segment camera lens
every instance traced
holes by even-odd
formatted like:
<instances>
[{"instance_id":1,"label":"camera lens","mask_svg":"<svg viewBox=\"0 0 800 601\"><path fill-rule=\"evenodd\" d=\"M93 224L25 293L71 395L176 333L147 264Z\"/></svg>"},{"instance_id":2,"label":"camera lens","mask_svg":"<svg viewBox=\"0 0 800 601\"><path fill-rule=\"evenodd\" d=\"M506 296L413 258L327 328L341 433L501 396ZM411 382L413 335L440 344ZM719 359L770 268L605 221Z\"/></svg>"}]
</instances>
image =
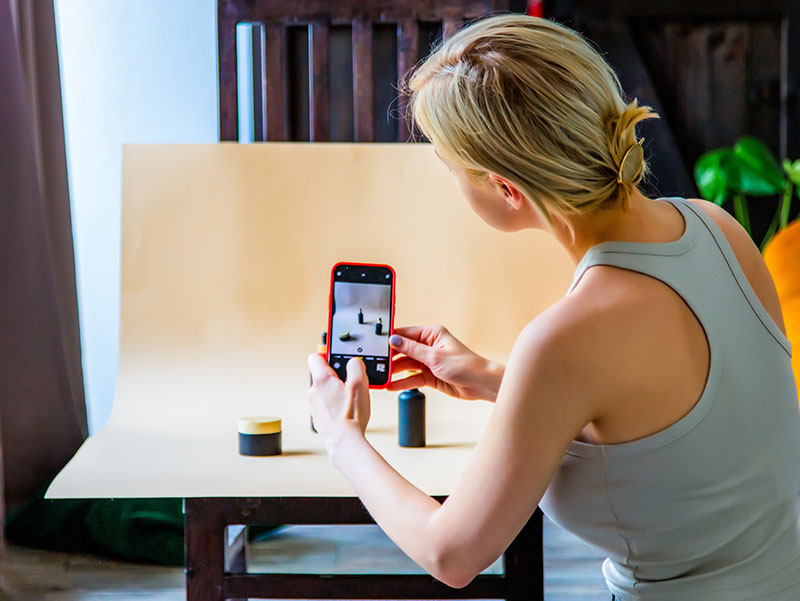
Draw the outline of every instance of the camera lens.
<instances>
[{"instance_id":1,"label":"camera lens","mask_svg":"<svg viewBox=\"0 0 800 601\"><path fill-rule=\"evenodd\" d=\"M367 273L363 272L361 273L361 277L365 277L367 275L365 274Z\"/></svg>"}]
</instances>

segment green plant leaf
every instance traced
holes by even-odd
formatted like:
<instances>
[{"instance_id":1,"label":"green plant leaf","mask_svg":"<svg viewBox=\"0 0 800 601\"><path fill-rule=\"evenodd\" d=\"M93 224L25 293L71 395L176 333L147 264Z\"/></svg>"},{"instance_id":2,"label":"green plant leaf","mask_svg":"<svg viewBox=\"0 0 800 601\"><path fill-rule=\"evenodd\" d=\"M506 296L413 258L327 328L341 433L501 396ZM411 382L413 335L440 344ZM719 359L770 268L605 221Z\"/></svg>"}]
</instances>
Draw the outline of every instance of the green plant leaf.
<instances>
[{"instance_id":1,"label":"green plant leaf","mask_svg":"<svg viewBox=\"0 0 800 601\"><path fill-rule=\"evenodd\" d=\"M742 163L739 167L740 172L739 185L741 192L755 196L765 196L777 194L783 190L786 180L773 154L761 141L752 137L742 137L733 145L733 152Z\"/></svg>"},{"instance_id":2,"label":"green plant leaf","mask_svg":"<svg viewBox=\"0 0 800 601\"><path fill-rule=\"evenodd\" d=\"M730 167L731 157L736 158L731 149L722 148L707 152L699 157L695 164L695 180L702 197L719 205L723 205L729 197L732 189Z\"/></svg>"},{"instance_id":3,"label":"green plant leaf","mask_svg":"<svg viewBox=\"0 0 800 601\"><path fill-rule=\"evenodd\" d=\"M792 183L796 186L800 186L800 159L796 160L792 162L787 159L784 159L783 164L783 168L785 173Z\"/></svg>"}]
</instances>

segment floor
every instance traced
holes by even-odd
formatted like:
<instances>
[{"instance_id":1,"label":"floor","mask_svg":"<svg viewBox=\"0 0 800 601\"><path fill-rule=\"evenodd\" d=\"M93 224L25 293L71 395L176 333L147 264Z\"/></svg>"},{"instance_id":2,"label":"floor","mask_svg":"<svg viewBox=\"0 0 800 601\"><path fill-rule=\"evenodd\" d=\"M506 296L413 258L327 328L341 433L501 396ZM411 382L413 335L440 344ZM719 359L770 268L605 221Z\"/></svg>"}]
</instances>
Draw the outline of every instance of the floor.
<instances>
[{"instance_id":1,"label":"floor","mask_svg":"<svg viewBox=\"0 0 800 601\"><path fill-rule=\"evenodd\" d=\"M185 599L183 569L147 566L104 560L89 556L74 555L11 547L0 567L0 601L122 601L126 600L177 601ZM299 526L287 527L252 545L250 556L250 571L260 571L347 573L420 573L418 569L376 526ZM544 532L545 576L545 597L547 601L606 601L610 598L600 572L602 557L599 553L545 519ZM486 571L497 573L503 570L499 561Z\"/></svg>"}]
</instances>

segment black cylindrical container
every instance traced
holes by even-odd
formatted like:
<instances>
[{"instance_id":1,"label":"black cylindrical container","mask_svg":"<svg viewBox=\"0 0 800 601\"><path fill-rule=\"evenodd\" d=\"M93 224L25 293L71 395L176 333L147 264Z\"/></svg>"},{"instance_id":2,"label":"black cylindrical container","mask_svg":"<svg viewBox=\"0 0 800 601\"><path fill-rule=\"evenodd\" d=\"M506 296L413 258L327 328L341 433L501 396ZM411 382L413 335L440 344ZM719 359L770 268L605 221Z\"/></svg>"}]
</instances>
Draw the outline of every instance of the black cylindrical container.
<instances>
[{"instance_id":1,"label":"black cylindrical container","mask_svg":"<svg viewBox=\"0 0 800 601\"><path fill-rule=\"evenodd\" d=\"M239 436L239 451L240 455L259 456L277 455L282 453L282 440L281 419L273 417L244 417L239 420L238 428Z\"/></svg>"},{"instance_id":2,"label":"black cylindrical container","mask_svg":"<svg viewBox=\"0 0 800 601\"><path fill-rule=\"evenodd\" d=\"M398 430L399 438L399 445L405 447L424 447L426 443L425 430L426 423L425 416L425 395L417 389L412 389L400 393L399 398L399 426Z\"/></svg>"}]
</instances>

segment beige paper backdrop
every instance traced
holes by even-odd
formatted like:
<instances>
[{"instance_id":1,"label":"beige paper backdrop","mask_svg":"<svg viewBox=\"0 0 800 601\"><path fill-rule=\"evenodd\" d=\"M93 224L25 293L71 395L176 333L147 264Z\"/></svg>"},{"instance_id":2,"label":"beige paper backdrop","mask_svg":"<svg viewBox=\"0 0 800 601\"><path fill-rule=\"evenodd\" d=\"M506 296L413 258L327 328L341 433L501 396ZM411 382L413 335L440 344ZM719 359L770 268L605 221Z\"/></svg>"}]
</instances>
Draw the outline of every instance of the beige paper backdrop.
<instances>
[{"instance_id":1,"label":"beige paper backdrop","mask_svg":"<svg viewBox=\"0 0 800 601\"><path fill-rule=\"evenodd\" d=\"M326 324L330 267L337 261L389 263L397 272L395 325L442 323L476 351L501 360L507 356L519 331L534 317L565 294L575 265L546 232L498 233L481 222L458 193L455 181L426 144L326 144L278 143L242 145L226 143L213 145L126 145L123 155L122 272L119 374L113 411L108 424L89 439L50 487L48 497L351 496L349 485L332 467L308 424L306 355L314 349ZM456 401L428 391L428 449L403 449L397 446L396 393L372 391L374 416L367 436L398 470L429 494L447 494L455 484L486 421L491 404ZM237 455L236 422L241 415L274 414L283 418L284 456L246 459Z\"/></svg>"}]
</instances>

